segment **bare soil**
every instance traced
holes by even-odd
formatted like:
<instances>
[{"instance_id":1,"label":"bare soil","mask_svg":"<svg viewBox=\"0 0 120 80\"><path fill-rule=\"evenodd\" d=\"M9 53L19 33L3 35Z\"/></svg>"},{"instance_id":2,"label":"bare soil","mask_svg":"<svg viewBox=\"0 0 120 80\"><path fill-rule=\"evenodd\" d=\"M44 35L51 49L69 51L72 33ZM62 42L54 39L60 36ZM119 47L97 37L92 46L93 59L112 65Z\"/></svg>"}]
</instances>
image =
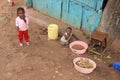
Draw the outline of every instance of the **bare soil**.
<instances>
[{"instance_id":1,"label":"bare soil","mask_svg":"<svg viewBox=\"0 0 120 80\"><path fill-rule=\"evenodd\" d=\"M17 31L15 27L16 9L20 6L24 6L24 4L22 0L15 0L15 6L11 7L11 5L6 1L8 0L1 0L0 3L0 34L0 80L120 80L120 72L108 67L108 63L109 64L116 61L120 61L120 54L115 52L113 51L115 50L109 50L106 54L106 55L110 55L112 58L107 59L103 59L95 58L96 56L92 54L86 53L82 55L77 55L71 52L70 48L61 46L58 40L48 40L48 39L47 35L41 35L40 32L40 28L44 26L47 27L47 23L48 24L52 22L56 23L60 26L60 30L63 32L67 25L62 23L61 22L54 19L45 15L41 14L32 9L27 9L30 15L29 10L35 11L32 15L36 15L36 14L40 17L44 18L44 21L38 21L37 18L32 18L33 16L30 17L30 27L29 32L31 41L31 45L29 46L24 45L23 47L20 47L18 43L17 35ZM97 67L92 73L87 75L83 74L80 73L75 70L73 66L73 59L80 56L81 56L89 58L95 61L97 65ZM83 41L88 42L89 42L89 39L88 39L84 36L80 30L73 28L73 33Z\"/></svg>"}]
</instances>

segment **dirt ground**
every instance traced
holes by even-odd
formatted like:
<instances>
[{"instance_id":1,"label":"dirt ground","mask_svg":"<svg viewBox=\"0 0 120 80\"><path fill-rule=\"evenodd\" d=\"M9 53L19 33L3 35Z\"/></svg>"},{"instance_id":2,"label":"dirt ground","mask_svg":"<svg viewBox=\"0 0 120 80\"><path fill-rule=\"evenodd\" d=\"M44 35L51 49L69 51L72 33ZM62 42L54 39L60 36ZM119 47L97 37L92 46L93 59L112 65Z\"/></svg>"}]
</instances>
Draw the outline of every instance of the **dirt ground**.
<instances>
[{"instance_id":1,"label":"dirt ground","mask_svg":"<svg viewBox=\"0 0 120 80\"><path fill-rule=\"evenodd\" d=\"M18 43L17 36L17 31L15 27L16 9L20 6L24 6L24 4L22 0L15 0L15 6L11 7L9 3L7 3L7 0L1 0L0 9L0 57L0 80L48 80L120 80L120 72L108 67L108 63L109 64L115 61L120 61L119 53L114 53L114 51L113 50L109 50L106 54L111 56L111 58L107 59L102 59L94 58L97 56L87 53L86 53L82 55L77 55L72 53L68 47L62 47L59 43L59 41L54 41L48 40L48 39L47 35L41 35L40 32L40 28L43 26L47 27L46 26L50 23L57 23L60 27L61 32L63 29L63 32L65 27L62 26L67 26L67 25L53 19L52 18L42 14L40 14L32 9L25 9L27 10L27 14L30 18L30 27L29 32L30 34L31 44L30 46L26 46L20 47ZM91 74L85 75L78 72L74 69L72 61L75 58L80 56L87 57L93 60L97 63L97 67ZM89 41L82 33L80 30L74 28L73 33L81 39L79 40L83 40L87 42ZM39 17L35 17L35 14L39 15ZM37 19L40 18L40 20ZM32 13L30 12L33 11Z\"/></svg>"}]
</instances>

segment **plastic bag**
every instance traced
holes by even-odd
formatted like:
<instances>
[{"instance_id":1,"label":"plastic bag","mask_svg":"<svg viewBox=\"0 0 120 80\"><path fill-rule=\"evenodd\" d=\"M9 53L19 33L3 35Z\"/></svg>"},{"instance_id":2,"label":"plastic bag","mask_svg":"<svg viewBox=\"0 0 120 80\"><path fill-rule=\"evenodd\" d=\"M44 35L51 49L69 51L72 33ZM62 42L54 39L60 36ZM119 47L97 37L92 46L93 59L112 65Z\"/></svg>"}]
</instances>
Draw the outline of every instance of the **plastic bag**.
<instances>
[{"instance_id":1,"label":"plastic bag","mask_svg":"<svg viewBox=\"0 0 120 80\"><path fill-rule=\"evenodd\" d=\"M120 71L120 62L116 62L112 64L112 67L117 70Z\"/></svg>"}]
</instances>

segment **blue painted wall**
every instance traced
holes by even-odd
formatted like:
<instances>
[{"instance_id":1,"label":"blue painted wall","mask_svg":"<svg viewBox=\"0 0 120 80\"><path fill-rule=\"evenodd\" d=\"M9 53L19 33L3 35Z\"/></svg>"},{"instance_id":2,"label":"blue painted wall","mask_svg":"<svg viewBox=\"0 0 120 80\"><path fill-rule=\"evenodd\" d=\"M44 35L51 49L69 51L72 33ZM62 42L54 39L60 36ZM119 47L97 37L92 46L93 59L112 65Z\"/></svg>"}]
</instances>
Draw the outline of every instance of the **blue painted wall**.
<instances>
[{"instance_id":1,"label":"blue painted wall","mask_svg":"<svg viewBox=\"0 0 120 80\"><path fill-rule=\"evenodd\" d=\"M67 2L68 4L67 6L66 3L63 4L64 8L62 12L62 21L69 24L78 28L80 28L81 24L82 16L82 6L72 1L67 0L69 1Z\"/></svg>"},{"instance_id":2,"label":"blue painted wall","mask_svg":"<svg viewBox=\"0 0 120 80\"><path fill-rule=\"evenodd\" d=\"M62 0L47 0L47 11L46 9L47 13L48 15L49 13L49 15L58 19L62 18L61 17L62 7L61 8L62 4Z\"/></svg>"},{"instance_id":3,"label":"blue painted wall","mask_svg":"<svg viewBox=\"0 0 120 80\"><path fill-rule=\"evenodd\" d=\"M91 34L99 25L102 13L101 9L103 2L103 0L26 0L26 2L30 5L31 5L36 9L40 11L42 13L48 14L49 15L66 23L71 25L72 26L79 28L81 28L85 30L89 33Z\"/></svg>"},{"instance_id":4,"label":"blue painted wall","mask_svg":"<svg viewBox=\"0 0 120 80\"><path fill-rule=\"evenodd\" d=\"M90 33L91 34L98 26L100 22L101 16L100 12L99 15L95 10L88 7L84 7L83 9L82 22L82 29L83 29Z\"/></svg>"}]
</instances>

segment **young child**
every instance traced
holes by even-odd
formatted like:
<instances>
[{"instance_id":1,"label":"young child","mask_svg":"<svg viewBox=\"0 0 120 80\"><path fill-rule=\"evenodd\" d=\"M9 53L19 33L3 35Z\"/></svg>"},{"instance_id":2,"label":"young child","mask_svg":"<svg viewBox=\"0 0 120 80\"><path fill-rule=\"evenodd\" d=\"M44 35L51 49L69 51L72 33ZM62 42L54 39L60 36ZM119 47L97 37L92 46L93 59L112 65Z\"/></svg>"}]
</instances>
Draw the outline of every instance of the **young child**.
<instances>
[{"instance_id":1,"label":"young child","mask_svg":"<svg viewBox=\"0 0 120 80\"><path fill-rule=\"evenodd\" d=\"M62 37L61 37L60 41L61 45L66 46L64 45L68 45L72 36L72 28L70 27L69 26L66 30L66 31Z\"/></svg>"},{"instance_id":2,"label":"young child","mask_svg":"<svg viewBox=\"0 0 120 80\"><path fill-rule=\"evenodd\" d=\"M25 40L27 45L30 45L29 42L28 27L28 19L25 15L25 11L24 8L20 7L17 9L17 14L16 23L16 27L18 31L18 37L20 45L21 46L23 46L23 42L25 38Z\"/></svg>"},{"instance_id":3,"label":"young child","mask_svg":"<svg viewBox=\"0 0 120 80\"><path fill-rule=\"evenodd\" d=\"M12 7L13 5L14 7L14 0L8 0L8 1Z\"/></svg>"},{"instance_id":4,"label":"young child","mask_svg":"<svg viewBox=\"0 0 120 80\"><path fill-rule=\"evenodd\" d=\"M12 6L14 6L14 0L11 0Z\"/></svg>"}]
</instances>

